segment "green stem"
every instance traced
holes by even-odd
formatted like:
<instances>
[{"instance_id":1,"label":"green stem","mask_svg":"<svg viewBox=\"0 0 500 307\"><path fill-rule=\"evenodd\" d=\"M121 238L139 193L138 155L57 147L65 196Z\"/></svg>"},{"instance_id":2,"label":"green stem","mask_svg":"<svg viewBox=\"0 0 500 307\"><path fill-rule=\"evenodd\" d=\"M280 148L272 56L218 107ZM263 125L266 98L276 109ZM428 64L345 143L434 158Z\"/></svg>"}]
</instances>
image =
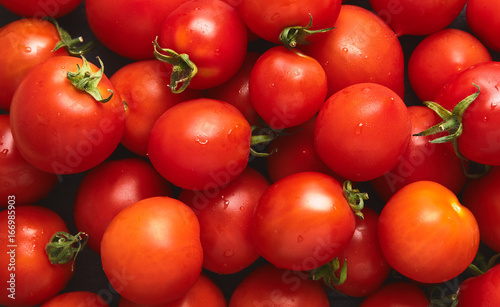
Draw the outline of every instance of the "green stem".
<instances>
[{"instance_id":1,"label":"green stem","mask_svg":"<svg viewBox=\"0 0 500 307\"><path fill-rule=\"evenodd\" d=\"M345 281L347 277L347 260L345 260L341 268L339 276L337 276L336 272L340 267L340 262L338 257L331 261L311 271L310 275L312 280L323 280L326 286L334 289L334 286L342 285Z\"/></svg>"},{"instance_id":2,"label":"green stem","mask_svg":"<svg viewBox=\"0 0 500 307\"><path fill-rule=\"evenodd\" d=\"M111 93L107 98L103 98L98 88L98 85L101 80L104 73L104 66L100 58L98 58L101 67L98 72L93 72L89 63L84 56L81 56L83 61L82 66L77 65L77 72L67 72L67 79L78 89L87 93L99 102L104 103L108 102L113 97L113 91L110 89L107 90Z\"/></svg>"},{"instance_id":3,"label":"green stem","mask_svg":"<svg viewBox=\"0 0 500 307\"><path fill-rule=\"evenodd\" d=\"M315 30L309 30L312 26L313 18L309 13L310 19L309 23L305 26L291 26L286 28L280 33L279 37L280 43L281 41L288 50L295 48L298 45L306 45L311 43L307 39L308 36L319 33L325 33L335 28L336 27L332 27L323 29Z\"/></svg>"},{"instance_id":4,"label":"green stem","mask_svg":"<svg viewBox=\"0 0 500 307\"><path fill-rule=\"evenodd\" d=\"M363 216L362 210L364 207L364 201L369 199L368 193L362 193L357 189L353 189L351 181L347 180L343 184L343 193L345 198L354 212L356 216L358 216L362 221L364 218L364 214Z\"/></svg>"},{"instance_id":5,"label":"green stem","mask_svg":"<svg viewBox=\"0 0 500 307\"><path fill-rule=\"evenodd\" d=\"M74 262L77 256L83 249L85 245L88 240L88 236L85 232L80 232L74 236L65 232L57 232L50 240L46 245L45 250L52 264L65 264L73 260L73 264L72 268L74 268Z\"/></svg>"},{"instance_id":6,"label":"green stem","mask_svg":"<svg viewBox=\"0 0 500 307\"><path fill-rule=\"evenodd\" d=\"M60 37L60 41L57 43L52 51L55 51L61 48L65 48L68 53L73 56L80 56L85 54L95 48L96 44L94 42L90 42L82 45L79 44L83 43L83 39L81 36L73 39L67 31L60 27L57 21L52 17L44 17L44 19L52 23L56 28Z\"/></svg>"}]
</instances>

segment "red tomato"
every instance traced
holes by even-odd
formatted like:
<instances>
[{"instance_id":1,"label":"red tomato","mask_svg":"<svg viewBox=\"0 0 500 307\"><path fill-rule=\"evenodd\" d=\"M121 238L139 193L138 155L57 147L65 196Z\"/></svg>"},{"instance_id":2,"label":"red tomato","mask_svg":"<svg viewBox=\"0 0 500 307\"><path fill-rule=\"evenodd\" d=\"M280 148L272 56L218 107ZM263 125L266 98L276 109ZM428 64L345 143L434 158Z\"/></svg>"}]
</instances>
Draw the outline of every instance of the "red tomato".
<instances>
[{"instance_id":1,"label":"red tomato","mask_svg":"<svg viewBox=\"0 0 500 307\"><path fill-rule=\"evenodd\" d=\"M100 246L103 234L111 220L124 208L143 199L156 196L172 196L172 189L167 181L147 162L137 158L128 158L120 160L106 161L86 173L77 190L74 207L74 221L78 231L84 232L90 236L86 244L95 252L100 253Z\"/></svg>"},{"instance_id":2,"label":"red tomato","mask_svg":"<svg viewBox=\"0 0 500 307\"><path fill-rule=\"evenodd\" d=\"M327 78L324 70L317 60L295 49L288 50L283 46L276 46L264 52L254 66L250 75L249 90L251 102L257 112L272 129L283 129L301 124L312 118L318 111L326 99L327 89Z\"/></svg>"},{"instance_id":3,"label":"red tomato","mask_svg":"<svg viewBox=\"0 0 500 307\"><path fill-rule=\"evenodd\" d=\"M109 307L105 300L98 295L92 292L84 291L74 291L60 294L54 297L40 306L41 307L66 307L70 306L85 307Z\"/></svg>"},{"instance_id":4,"label":"red tomato","mask_svg":"<svg viewBox=\"0 0 500 307\"><path fill-rule=\"evenodd\" d=\"M180 102L201 97L202 95L201 91L187 89L181 93L174 94L166 85L170 82L171 69L160 62L156 60L145 60L143 61L137 61L123 66L110 77L111 82L118 92L123 101L126 106L126 113L125 130L121 142L126 148L135 153L142 156L146 156L150 134L155 122L165 110Z\"/></svg>"},{"instance_id":5,"label":"red tomato","mask_svg":"<svg viewBox=\"0 0 500 307\"><path fill-rule=\"evenodd\" d=\"M438 283L447 281L454 278L467 269L474 259L479 248L479 231L477 222L472 213L465 207L460 204L455 194L440 184L430 181L419 181L408 185L400 189L387 203L380 213L378 231L380 244L385 257L392 268L411 279L424 283Z\"/></svg>"},{"instance_id":6,"label":"red tomato","mask_svg":"<svg viewBox=\"0 0 500 307\"><path fill-rule=\"evenodd\" d=\"M28 0L20 1L4 0L0 0L0 5L4 7L15 14L25 17L30 17L41 18L46 16L50 16L56 18L64 16L75 10L82 2L82 0L64 0L50 1Z\"/></svg>"},{"instance_id":7,"label":"red tomato","mask_svg":"<svg viewBox=\"0 0 500 307\"><path fill-rule=\"evenodd\" d=\"M319 282L309 279L307 273L296 272L277 268L269 264L267 264L253 270L238 284L231 297L229 303L229 307L273 306L292 307L314 306L315 307L329 307L330 305L325 290Z\"/></svg>"},{"instance_id":8,"label":"red tomato","mask_svg":"<svg viewBox=\"0 0 500 307\"><path fill-rule=\"evenodd\" d=\"M373 83L360 83L348 87L331 96L322 107L317 118L314 139L317 152L323 161L336 173L349 180L356 181L367 181L381 176L392 169L398 162L408 145L411 135L411 125L407 108L401 98L394 92L385 86Z\"/></svg>"},{"instance_id":9,"label":"red tomato","mask_svg":"<svg viewBox=\"0 0 500 307\"><path fill-rule=\"evenodd\" d=\"M132 0L89 0L85 2L86 15L89 26L99 41L112 51L120 55L132 59L137 60L154 59L154 49L152 43L161 30L163 22L168 15L181 4L188 0L171 0L167 1L157 0L140 1Z\"/></svg>"},{"instance_id":10,"label":"red tomato","mask_svg":"<svg viewBox=\"0 0 500 307\"><path fill-rule=\"evenodd\" d=\"M202 272L193 286L180 298L169 303L157 306L155 307L194 307L198 306L211 307L227 307L227 302L221 290L214 282L203 273ZM146 305L138 304L121 297L118 307L149 307Z\"/></svg>"},{"instance_id":11,"label":"red tomato","mask_svg":"<svg viewBox=\"0 0 500 307\"><path fill-rule=\"evenodd\" d=\"M488 47L495 51L500 52L500 39L497 30L500 26L500 1L496 0L468 0L466 8L466 21L472 32Z\"/></svg>"},{"instance_id":12,"label":"red tomato","mask_svg":"<svg viewBox=\"0 0 500 307\"><path fill-rule=\"evenodd\" d=\"M203 253L200 241L200 228L196 216L190 208L178 200L168 197L152 197L140 201L127 207L117 214L106 229L101 242L101 257L103 269L112 286L119 294L127 299L140 304L153 305L159 305L174 301L184 295L194 284L201 273Z\"/></svg>"},{"instance_id":13,"label":"red tomato","mask_svg":"<svg viewBox=\"0 0 500 307\"><path fill-rule=\"evenodd\" d=\"M342 185L335 179L325 174L312 172L303 172L288 176L272 184L261 197L255 210L251 225L251 232L253 244L263 257L276 266L280 268L299 271L312 270L333 260L346 246L354 233L355 223L354 215L343 194Z\"/></svg>"},{"instance_id":14,"label":"red tomato","mask_svg":"<svg viewBox=\"0 0 500 307\"><path fill-rule=\"evenodd\" d=\"M239 69L244 61L247 50L247 29L237 10L232 6L221 0L190 0L179 6L166 18L159 33L159 43L161 47L170 49L179 54L187 54L189 58L197 67L197 72L189 83L190 88L205 89L220 85L229 80ZM176 88L176 85L170 87Z\"/></svg>"},{"instance_id":15,"label":"red tomato","mask_svg":"<svg viewBox=\"0 0 500 307\"><path fill-rule=\"evenodd\" d=\"M58 32L55 26L48 21L29 18L14 21L0 28L0 45L3 46L0 50L0 108L9 111L12 98L17 87L26 73L34 66L51 57L63 55L68 55L64 48L52 52L56 44L60 39ZM18 3L24 3L23 1L19 2L9 1L13 4Z\"/></svg>"},{"instance_id":16,"label":"red tomato","mask_svg":"<svg viewBox=\"0 0 500 307\"><path fill-rule=\"evenodd\" d=\"M394 33L384 21L371 11L355 5L342 5L340 14L335 24L335 28L324 35L322 39L301 48L309 55L316 59L324 68L328 81L328 97L332 95L341 89L354 84L366 82L371 82L384 85L396 92L400 97L404 97L404 59L402 47Z\"/></svg>"},{"instance_id":17,"label":"red tomato","mask_svg":"<svg viewBox=\"0 0 500 307\"><path fill-rule=\"evenodd\" d=\"M477 307L500 306L500 289L498 286L500 282L500 263L484 273L478 276L469 278L464 281L460 284L457 299L458 302L457 307Z\"/></svg>"},{"instance_id":18,"label":"red tomato","mask_svg":"<svg viewBox=\"0 0 500 307\"><path fill-rule=\"evenodd\" d=\"M454 75L467 68L475 64L491 61L492 59L488 49L476 38L470 33L460 30L451 28L442 30L426 37L420 42L412 52L408 64L408 73L409 81L413 89L419 98L423 101L433 100L438 93Z\"/></svg>"},{"instance_id":19,"label":"red tomato","mask_svg":"<svg viewBox=\"0 0 500 307\"><path fill-rule=\"evenodd\" d=\"M397 36L408 35L428 35L440 31L449 25L452 21L456 19L466 4L467 0L422 0L417 2L410 0L369 0L374 11L386 22L393 28Z\"/></svg>"},{"instance_id":20,"label":"red tomato","mask_svg":"<svg viewBox=\"0 0 500 307\"><path fill-rule=\"evenodd\" d=\"M3 267L0 271L1 279L9 282L0 289L0 305L5 306L33 306L41 304L56 295L65 288L73 275L72 263L60 264L51 264L45 250L46 245L54 234L61 231L68 233L68 229L63 219L52 210L39 206L29 206L16 207L16 201L15 196L10 196L7 200L9 205L7 209L0 212L0 225L2 225L0 232L0 262Z\"/></svg>"},{"instance_id":21,"label":"red tomato","mask_svg":"<svg viewBox=\"0 0 500 307\"><path fill-rule=\"evenodd\" d=\"M429 142L432 138L428 136L412 136L409 144L405 152L400 158L399 162L392 170L382 176L371 181L372 185L380 197L386 201L398 190L409 183L424 180L434 181L443 185L456 194L460 192L464 186L467 180L464 170L465 163L455 153L450 144L437 144ZM412 126L412 133L415 134L439 123L439 118L431 109L424 106L410 106L408 109Z\"/></svg>"},{"instance_id":22,"label":"red tomato","mask_svg":"<svg viewBox=\"0 0 500 307\"><path fill-rule=\"evenodd\" d=\"M104 99L112 95L111 100L105 103L99 102L89 94L76 88L68 79L67 74L78 70L82 74L86 65L82 63L82 59L68 56L57 56L49 59L28 72L19 85L13 98L10 116L12 132L15 142L22 156L32 165L44 171L59 174L66 174L82 172L96 166L110 156L120 142L124 130L125 112L122 101L105 74L96 87ZM94 73L99 69L94 65L87 62Z\"/></svg>"},{"instance_id":23,"label":"red tomato","mask_svg":"<svg viewBox=\"0 0 500 307\"><path fill-rule=\"evenodd\" d=\"M383 286L369 296L361 303L360 307L382 307L380 306L389 307L427 307L430 303L422 289L413 284L406 282L394 282Z\"/></svg>"},{"instance_id":24,"label":"red tomato","mask_svg":"<svg viewBox=\"0 0 500 307\"><path fill-rule=\"evenodd\" d=\"M494 167L483 177L469 180L463 192L462 201L465 206L472 211L478 223L480 231L481 241L488 246L500 254L500 230L498 226L498 218L500 218L500 200L498 187L500 183L500 171L499 167Z\"/></svg>"},{"instance_id":25,"label":"red tomato","mask_svg":"<svg viewBox=\"0 0 500 307\"><path fill-rule=\"evenodd\" d=\"M149 145L149 157L153 165L168 181L181 188L193 190L206 190L213 189L228 183L242 173L246 167L249 158L251 135L251 129L249 124L241 113L231 104L213 99L201 98L180 103L167 110L157 121L152 130Z\"/></svg>"},{"instance_id":26,"label":"red tomato","mask_svg":"<svg viewBox=\"0 0 500 307\"><path fill-rule=\"evenodd\" d=\"M190 206L196 214L200 223L201 235L201 242L204 250L203 267L211 271L221 274L230 274L238 272L247 267L258 259L260 255L253 246L250 231L250 224L254 210L260 197L269 186L269 182L262 174L251 168L247 168L241 175L227 185L213 190L199 191L183 190L177 198Z\"/></svg>"},{"instance_id":27,"label":"red tomato","mask_svg":"<svg viewBox=\"0 0 500 307\"><path fill-rule=\"evenodd\" d=\"M17 149L11 133L9 115L3 113L0 117L0 199L8 199L8 195L16 195L16 206L31 204L47 196L53 189L56 185L58 180L57 175L44 172L35 168L23 158ZM1 202L0 207L7 207L7 202Z\"/></svg>"}]
</instances>

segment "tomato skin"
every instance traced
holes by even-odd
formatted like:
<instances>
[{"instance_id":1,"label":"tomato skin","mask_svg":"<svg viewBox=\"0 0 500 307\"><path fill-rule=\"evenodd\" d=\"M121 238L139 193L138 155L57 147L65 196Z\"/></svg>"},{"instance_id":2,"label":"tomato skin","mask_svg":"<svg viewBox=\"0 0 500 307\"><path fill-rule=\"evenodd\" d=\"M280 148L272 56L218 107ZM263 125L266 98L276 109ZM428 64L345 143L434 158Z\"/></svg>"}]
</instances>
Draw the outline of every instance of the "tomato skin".
<instances>
[{"instance_id":1,"label":"tomato skin","mask_svg":"<svg viewBox=\"0 0 500 307\"><path fill-rule=\"evenodd\" d=\"M269 264L266 264L255 269L251 272L238 284L231 297L229 303L229 307L273 306L292 307L306 306L325 307L330 306L325 290L319 282L309 279L307 274L277 268Z\"/></svg>"},{"instance_id":2,"label":"tomato skin","mask_svg":"<svg viewBox=\"0 0 500 307\"><path fill-rule=\"evenodd\" d=\"M277 267L292 270L300 271L311 270L329 262L335 258L348 243L354 233L355 223L354 214L343 195L342 185L335 179L325 174L312 172L303 172L290 175L272 184L261 197L255 210L251 225L252 240L255 247L263 257Z\"/></svg>"},{"instance_id":3,"label":"tomato skin","mask_svg":"<svg viewBox=\"0 0 500 307\"><path fill-rule=\"evenodd\" d=\"M481 0L472 0L467 2L466 11L466 21L472 32L489 48L498 52L500 51L500 41L497 30L500 26L500 10L499 1Z\"/></svg>"},{"instance_id":4,"label":"tomato skin","mask_svg":"<svg viewBox=\"0 0 500 307\"><path fill-rule=\"evenodd\" d=\"M500 293L498 285L500 282L500 265L496 265L481 275L467 279L460 284L457 298L458 304L455 306L462 307L479 307L498 306L500 303Z\"/></svg>"},{"instance_id":5,"label":"tomato skin","mask_svg":"<svg viewBox=\"0 0 500 307\"><path fill-rule=\"evenodd\" d=\"M200 241L200 230L198 220L192 210L185 204L173 198L167 197L151 197L140 201L127 207L117 214L110 223L103 236L101 243L101 258L104 271L114 289L118 291L120 295L131 301L148 305L158 305L167 303L179 298L194 285L201 272L202 266L203 251ZM147 262L143 261L146 254Z\"/></svg>"},{"instance_id":6,"label":"tomato skin","mask_svg":"<svg viewBox=\"0 0 500 307\"><path fill-rule=\"evenodd\" d=\"M51 57L63 55L69 55L64 48L52 52L57 42L60 40L59 35L54 25L48 21L29 18L24 18L12 22L0 28L0 43L3 47L0 50L0 108L9 111L12 98L17 87L26 73L34 66Z\"/></svg>"},{"instance_id":7,"label":"tomato skin","mask_svg":"<svg viewBox=\"0 0 500 307\"><path fill-rule=\"evenodd\" d=\"M439 92L454 75L467 68L473 65L484 62L488 62L492 60L491 56L487 48L476 38L471 34L462 30L449 28L430 35L424 38L416 47L412 52L408 64L408 75L411 86L419 98L423 101L432 101Z\"/></svg>"},{"instance_id":8,"label":"tomato skin","mask_svg":"<svg viewBox=\"0 0 500 307\"><path fill-rule=\"evenodd\" d=\"M387 203L382 210L379 219L378 231L380 244L385 257L392 268L411 279L424 283L437 283L446 281L454 278L464 271L472 262L478 250L479 244L479 230L477 222L470 210L460 204L455 194L440 184L430 181L418 181L401 188ZM442 240L444 235L447 240Z\"/></svg>"},{"instance_id":9,"label":"tomato skin","mask_svg":"<svg viewBox=\"0 0 500 307\"><path fill-rule=\"evenodd\" d=\"M54 297L40 306L41 307L65 307L69 306L88 307L109 307L105 300L98 295L94 293L86 291L74 291L60 294Z\"/></svg>"},{"instance_id":10,"label":"tomato skin","mask_svg":"<svg viewBox=\"0 0 500 307\"><path fill-rule=\"evenodd\" d=\"M465 185L467 178L462 168L468 164L462 161L455 153L450 143L440 144L429 143L435 136L412 136L414 135L440 122L440 118L431 109L424 106L410 106L408 109L412 126L412 135L410 142L405 152L402 156L398 164L392 170L380 177L376 178L370 182L378 194L385 202L398 190L410 183L423 180L427 180L434 181L443 185L456 194L460 192ZM438 136L446 135L443 133Z\"/></svg>"},{"instance_id":11,"label":"tomato skin","mask_svg":"<svg viewBox=\"0 0 500 307\"><path fill-rule=\"evenodd\" d=\"M118 92L120 96L127 106L126 111L125 130L121 142L126 148L139 155L146 156L151 129L158 118L170 107L183 101L189 100L202 97L202 92L188 88L181 93L174 94L166 85L170 83L171 68L156 60L144 60L134 62L123 66L110 77L111 82Z\"/></svg>"},{"instance_id":12,"label":"tomato skin","mask_svg":"<svg viewBox=\"0 0 500 307\"><path fill-rule=\"evenodd\" d=\"M30 17L41 18L46 16L50 16L55 18L59 18L68 14L76 9L80 4L83 0L70 0L50 2L46 1L30 0L22 1L0 0L0 5L17 15L25 17Z\"/></svg>"},{"instance_id":13,"label":"tomato skin","mask_svg":"<svg viewBox=\"0 0 500 307\"><path fill-rule=\"evenodd\" d=\"M478 223L480 231L481 241L489 247L499 253L500 253L500 230L498 227L498 219L500 216L500 205L498 195L498 185L500 182L500 171L498 167L494 167L483 177L469 180L463 191L462 200L464 204L474 215Z\"/></svg>"},{"instance_id":14,"label":"tomato skin","mask_svg":"<svg viewBox=\"0 0 500 307\"><path fill-rule=\"evenodd\" d=\"M172 196L173 192L169 183L147 162L138 158L128 158L119 160L106 161L86 173L79 186L76 194L74 208L74 221L78 231L83 231L89 235L87 245L94 251L99 254L102 237L107 227L116 214L128 206L146 198L157 196Z\"/></svg>"},{"instance_id":15,"label":"tomato skin","mask_svg":"<svg viewBox=\"0 0 500 307\"><path fill-rule=\"evenodd\" d=\"M354 181L367 181L381 176L392 169L397 163L401 155L405 152L411 137L411 124L406 105L397 94L385 86L373 83L360 83L348 87L329 97L322 107L317 116L314 139L316 151L325 164L342 177Z\"/></svg>"},{"instance_id":16,"label":"tomato skin","mask_svg":"<svg viewBox=\"0 0 500 307\"><path fill-rule=\"evenodd\" d=\"M222 101L205 98L201 98L183 102L172 107L159 117L152 130L149 145L149 157L153 165L168 181L181 188L193 190L206 190L218 187L228 183L242 173L246 167L249 157L251 134L251 129L249 123L239 111L232 105Z\"/></svg>"},{"instance_id":17,"label":"tomato skin","mask_svg":"<svg viewBox=\"0 0 500 307\"><path fill-rule=\"evenodd\" d=\"M264 52L254 66L250 75L249 90L251 102L257 112L272 129L283 129L301 124L312 118L318 111L326 99L327 87L327 80L325 72L317 60L295 49L289 50L282 46L275 46Z\"/></svg>"},{"instance_id":18,"label":"tomato skin","mask_svg":"<svg viewBox=\"0 0 500 307\"><path fill-rule=\"evenodd\" d=\"M311 44L299 47L307 54L318 60L323 67L328 78L328 90L327 97L348 86L359 83L370 82L385 85L397 93L400 97L404 97L404 57L401 44L395 34L383 20L371 11L355 5L343 5L335 25L336 28L326 33L322 39Z\"/></svg>"},{"instance_id":19,"label":"tomato skin","mask_svg":"<svg viewBox=\"0 0 500 307\"><path fill-rule=\"evenodd\" d=\"M35 306L41 304L56 295L65 288L73 275L72 263L57 265L51 263L45 251L45 247L55 233L60 231L69 232L63 219L53 211L44 207L31 205L16 207L8 208L0 212L0 222L2 226L0 233L0 262L4 268L0 272L1 278L6 281L10 280L10 274L15 272L15 301L7 296L12 293L5 287L0 288L0 305L5 306ZM14 242L8 241L8 220L15 216L15 233ZM9 265L13 248L15 252L15 270L7 269ZM8 246L15 243L16 247Z\"/></svg>"},{"instance_id":20,"label":"tomato skin","mask_svg":"<svg viewBox=\"0 0 500 307\"><path fill-rule=\"evenodd\" d=\"M447 84L434 99L434 101L450 111L454 108L456 104L469 95L477 92L477 88L473 84L478 85L481 90L479 95L463 114L463 131L457 140L458 150L465 158L486 165L500 165L500 143L496 141L500 136L500 128L497 124L500 120L500 110L497 106L500 100L500 94L497 81L500 75L500 62L487 62L474 65L464 70L447 83Z\"/></svg>"},{"instance_id":21,"label":"tomato skin","mask_svg":"<svg viewBox=\"0 0 500 307\"><path fill-rule=\"evenodd\" d=\"M394 282L383 286L369 296L361 303L360 307L378 307L382 306L387 307L398 307L402 306L407 307L427 307L430 303L423 291L415 285L407 282Z\"/></svg>"},{"instance_id":22,"label":"tomato skin","mask_svg":"<svg viewBox=\"0 0 500 307\"><path fill-rule=\"evenodd\" d=\"M158 38L161 47L171 49L180 54L186 53L199 70L188 86L194 89L205 89L214 87L222 84L231 78L239 69L244 61L247 50L247 27L234 7L221 0L192 0L184 3L176 8L165 20Z\"/></svg>"},{"instance_id":23,"label":"tomato skin","mask_svg":"<svg viewBox=\"0 0 500 307\"><path fill-rule=\"evenodd\" d=\"M13 98L10 116L12 132L20 153L29 163L45 172L60 174L78 173L89 169L97 165L110 156L120 142L124 129L125 111L118 93L114 93L112 99L105 103L100 103L88 94L75 88L66 77L68 71L76 71L78 65L82 66L82 59L68 56L52 57L28 72L21 82ZM108 78L103 76L98 86L103 97L109 97L108 89L114 89ZM89 63L94 72L99 69L94 65Z\"/></svg>"},{"instance_id":24,"label":"tomato skin","mask_svg":"<svg viewBox=\"0 0 500 307\"><path fill-rule=\"evenodd\" d=\"M416 2L409 0L400 0L396 1L390 0L369 0L374 11L390 25L394 30L397 36L408 35L427 35L432 34L441 30L448 26L460 13L468 0L449 0L445 1L437 0L423 0Z\"/></svg>"},{"instance_id":25,"label":"tomato skin","mask_svg":"<svg viewBox=\"0 0 500 307\"><path fill-rule=\"evenodd\" d=\"M8 195L16 195L16 205L18 206L31 204L47 196L53 189L56 185L58 181L57 175L43 172L35 168L24 159L18 151L11 132L9 114L0 114L0 153L2 153L0 156L0 199L8 199ZM7 202L1 202L0 207L7 207Z\"/></svg>"}]
</instances>

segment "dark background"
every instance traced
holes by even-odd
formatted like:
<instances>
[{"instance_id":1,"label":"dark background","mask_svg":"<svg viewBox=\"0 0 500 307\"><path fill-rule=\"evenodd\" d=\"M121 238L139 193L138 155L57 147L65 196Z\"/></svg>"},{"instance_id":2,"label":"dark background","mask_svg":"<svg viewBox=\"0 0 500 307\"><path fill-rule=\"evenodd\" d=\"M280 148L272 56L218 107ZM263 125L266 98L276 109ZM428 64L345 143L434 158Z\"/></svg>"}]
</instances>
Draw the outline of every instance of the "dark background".
<instances>
[{"instance_id":1,"label":"dark background","mask_svg":"<svg viewBox=\"0 0 500 307\"><path fill-rule=\"evenodd\" d=\"M78 257L74 277L64 291L86 290L100 294L111 306L118 306L119 297L109 283L102 270L99 256L87 247ZM78 185L85 173L63 176L61 181L46 199L41 200L38 204L48 207L60 214L67 222L71 232L76 233L77 231L73 223L73 202ZM57 20L59 24L73 36L82 36L86 42L97 40L90 29L86 20L84 2L75 11ZM105 75L110 76L121 67L133 61L125 58L112 52L99 42L97 46L86 58L95 63L95 57L99 56L105 64ZM263 263L262 258L252 266L237 274L223 276L206 272L220 287L228 299L233 290L241 279L255 267ZM361 299L349 298L328 289L328 294L331 298L332 306L359 306ZM423 37L409 36L404 36L400 38L407 61L414 47L420 42ZM469 276L467 272L455 279L443 285L443 294L450 294L456 291L460 281ZM21 18L0 6L0 26ZM421 104L413 92L407 80L404 99L407 105ZM362 185L361 189L369 192L370 196L369 205L375 207L383 205L368 185ZM461 29L470 32L465 22L464 11L449 27ZM134 156L120 145L110 159L116 159ZM266 43L259 41L250 44L250 50L261 51L270 46ZM347 3L358 5L370 9L369 1L359 0L352 0ZM251 163L255 168L264 169L264 160L255 158ZM500 53L491 52L494 60L500 60ZM395 280L401 278L395 274L388 280ZM484 247L487 254L491 252ZM143 261L147 261L146 257Z\"/></svg>"}]
</instances>

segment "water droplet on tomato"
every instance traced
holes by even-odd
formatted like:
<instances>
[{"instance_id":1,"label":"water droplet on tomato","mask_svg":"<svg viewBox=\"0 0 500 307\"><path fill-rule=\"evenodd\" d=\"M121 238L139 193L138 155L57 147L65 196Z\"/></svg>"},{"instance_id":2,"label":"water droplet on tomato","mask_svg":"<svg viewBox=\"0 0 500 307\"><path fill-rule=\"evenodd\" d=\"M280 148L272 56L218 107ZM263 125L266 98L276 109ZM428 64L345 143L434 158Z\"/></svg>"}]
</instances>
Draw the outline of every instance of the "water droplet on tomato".
<instances>
[{"instance_id":1,"label":"water droplet on tomato","mask_svg":"<svg viewBox=\"0 0 500 307\"><path fill-rule=\"evenodd\" d=\"M204 138L201 138L199 137L195 139L195 141L202 145L204 145L208 143L208 139Z\"/></svg>"},{"instance_id":2,"label":"water droplet on tomato","mask_svg":"<svg viewBox=\"0 0 500 307\"><path fill-rule=\"evenodd\" d=\"M9 151L9 149L3 149L0 153L1 155L5 157L8 153Z\"/></svg>"},{"instance_id":3,"label":"water droplet on tomato","mask_svg":"<svg viewBox=\"0 0 500 307\"><path fill-rule=\"evenodd\" d=\"M356 128L355 131L355 135L360 135L362 132L363 127L364 127L363 123L359 123Z\"/></svg>"},{"instance_id":4,"label":"water droplet on tomato","mask_svg":"<svg viewBox=\"0 0 500 307\"><path fill-rule=\"evenodd\" d=\"M230 257L234 256L234 251L230 250L226 250L223 255L226 257Z\"/></svg>"},{"instance_id":5,"label":"water droplet on tomato","mask_svg":"<svg viewBox=\"0 0 500 307\"><path fill-rule=\"evenodd\" d=\"M349 51L347 47L343 47L342 50L343 53L348 53L348 51Z\"/></svg>"},{"instance_id":6,"label":"water droplet on tomato","mask_svg":"<svg viewBox=\"0 0 500 307\"><path fill-rule=\"evenodd\" d=\"M274 14L271 16L271 21L274 21L278 19L279 17L280 19L280 13L278 12Z\"/></svg>"},{"instance_id":7,"label":"water droplet on tomato","mask_svg":"<svg viewBox=\"0 0 500 307\"><path fill-rule=\"evenodd\" d=\"M31 47L27 46L24 48L24 50L26 53L30 53L32 51Z\"/></svg>"},{"instance_id":8,"label":"water droplet on tomato","mask_svg":"<svg viewBox=\"0 0 500 307\"><path fill-rule=\"evenodd\" d=\"M297 242L299 243L303 241L304 240L303 236L299 235L297 238Z\"/></svg>"},{"instance_id":9,"label":"water droplet on tomato","mask_svg":"<svg viewBox=\"0 0 500 307\"><path fill-rule=\"evenodd\" d=\"M245 207L244 206L240 206L239 210L240 208L240 211L245 211Z\"/></svg>"},{"instance_id":10,"label":"water droplet on tomato","mask_svg":"<svg viewBox=\"0 0 500 307\"><path fill-rule=\"evenodd\" d=\"M486 117L483 117L482 121L485 122L486 122L488 121L488 117L484 116Z\"/></svg>"}]
</instances>

